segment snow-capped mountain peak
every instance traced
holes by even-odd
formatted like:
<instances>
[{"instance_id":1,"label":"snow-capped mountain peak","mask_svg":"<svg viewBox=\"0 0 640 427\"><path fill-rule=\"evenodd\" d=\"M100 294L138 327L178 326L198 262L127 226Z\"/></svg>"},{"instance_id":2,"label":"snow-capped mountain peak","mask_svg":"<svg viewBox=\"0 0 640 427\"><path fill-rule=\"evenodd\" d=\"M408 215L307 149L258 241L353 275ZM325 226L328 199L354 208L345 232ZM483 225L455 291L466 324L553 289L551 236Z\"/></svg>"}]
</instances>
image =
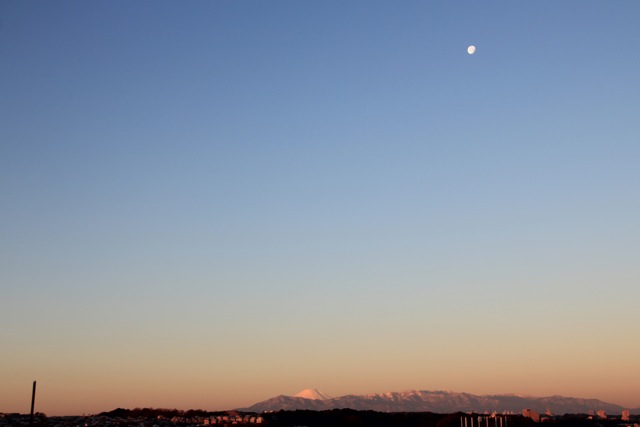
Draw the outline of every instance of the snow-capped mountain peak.
<instances>
[{"instance_id":1,"label":"snow-capped mountain peak","mask_svg":"<svg viewBox=\"0 0 640 427\"><path fill-rule=\"evenodd\" d=\"M306 389L302 391L293 396L294 397L298 397L306 399L315 400L326 400L331 399L331 397L320 391L316 389Z\"/></svg>"},{"instance_id":2,"label":"snow-capped mountain peak","mask_svg":"<svg viewBox=\"0 0 640 427\"><path fill-rule=\"evenodd\" d=\"M548 409L557 414L569 413L578 414L602 409L609 413L619 413L623 410L621 406L597 400L557 396L543 397L525 397L517 395L477 395L447 391L409 390L402 392L389 392L381 394L359 395L348 395L332 398L315 389L306 389L293 396L281 395L253 405L242 410L252 412L287 410L326 410L346 408L357 410L370 410L382 412L430 412L441 413L468 412L488 413L505 411L519 414L525 407L542 413Z\"/></svg>"}]
</instances>

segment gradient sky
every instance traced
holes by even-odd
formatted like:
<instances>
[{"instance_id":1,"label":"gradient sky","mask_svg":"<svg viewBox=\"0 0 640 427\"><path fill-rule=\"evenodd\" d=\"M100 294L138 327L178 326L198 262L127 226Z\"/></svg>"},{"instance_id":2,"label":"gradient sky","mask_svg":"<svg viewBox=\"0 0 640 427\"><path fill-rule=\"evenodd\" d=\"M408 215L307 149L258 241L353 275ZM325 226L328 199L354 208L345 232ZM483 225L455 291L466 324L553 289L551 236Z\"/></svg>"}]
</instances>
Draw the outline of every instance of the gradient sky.
<instances>
[{"instance_id":1,"label":"gradient sky","mask_svg":"<svg viewBox=\"0 0 640 427\"><path fill-rule=\"evenodd\" d=\"M0 10L0 412L29 412L32 380L38 380L37 410L51 415L91 413L125 407L228 409L312 387L334 396L417 389L597 398L631 407L640 406L638 302L640 298L640 34L638 1L387 1L2 1Z\"/></svg>"}]
</instances>

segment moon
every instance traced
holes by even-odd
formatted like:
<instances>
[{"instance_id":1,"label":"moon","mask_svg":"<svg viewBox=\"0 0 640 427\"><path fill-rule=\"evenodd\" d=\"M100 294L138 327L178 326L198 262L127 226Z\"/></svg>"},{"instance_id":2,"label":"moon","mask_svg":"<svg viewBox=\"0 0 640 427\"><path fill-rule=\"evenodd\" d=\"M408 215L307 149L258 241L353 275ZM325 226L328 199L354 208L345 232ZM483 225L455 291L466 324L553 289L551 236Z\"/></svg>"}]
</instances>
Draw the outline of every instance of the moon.
<instances>
[{"instance_id":1,"label":"moon","mask_svg":"<svg viewBox=\"0 0 640 427\"><path fill-rule=\"evenodd\" d=\"M473 45L469 45L471 46L468 46L467 51L469 55L471 55L475 53L476 49L477 48Z\"/></svg>"}]
</instances>

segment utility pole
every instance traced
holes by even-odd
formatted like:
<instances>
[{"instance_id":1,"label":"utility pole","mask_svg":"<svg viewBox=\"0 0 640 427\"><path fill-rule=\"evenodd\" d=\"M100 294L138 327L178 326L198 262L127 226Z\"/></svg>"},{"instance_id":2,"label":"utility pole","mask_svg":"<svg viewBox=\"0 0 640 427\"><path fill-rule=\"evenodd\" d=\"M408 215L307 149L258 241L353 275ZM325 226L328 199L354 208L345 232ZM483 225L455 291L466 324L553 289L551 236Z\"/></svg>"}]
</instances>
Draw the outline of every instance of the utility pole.
<instances>
[{"instance_id":1,"label":"utility pole","mask_svg":"<svg viewBox=\"0 0 640 427\"><path fill-rule=\"evenodd\" d=\"M33 382L32 397L31 403L30 420L29 424L30 426L33 424L34 408L35 403L36 387L36 381Z\"/></svg>"}]
</instances>

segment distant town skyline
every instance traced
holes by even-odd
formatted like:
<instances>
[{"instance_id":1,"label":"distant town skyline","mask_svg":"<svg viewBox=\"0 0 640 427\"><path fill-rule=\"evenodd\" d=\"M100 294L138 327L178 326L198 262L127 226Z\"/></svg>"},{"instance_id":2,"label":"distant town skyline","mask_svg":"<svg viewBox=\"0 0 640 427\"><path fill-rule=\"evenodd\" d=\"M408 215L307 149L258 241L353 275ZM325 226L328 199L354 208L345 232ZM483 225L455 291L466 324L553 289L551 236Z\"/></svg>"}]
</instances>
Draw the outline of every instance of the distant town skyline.
<instances>
[{"instance_id":1,"label":"distant town skyline","mask_svg":"<svg viewBox=\"0 0 640 427\"><path fill-rule=\"evenodd\" d=\"M594 398L632 408L640 406L640 346L634 305L640 298L640 167L640 58L638 54L640 1L560 1L332 1L155 2L0 1L0 412L28 412L32 381L38 380L37 410L50 415L91 413L137 407L227 410L312 387L333 395L445 389L481 395L508 393Z\"/></svg>"}]
</instances>

